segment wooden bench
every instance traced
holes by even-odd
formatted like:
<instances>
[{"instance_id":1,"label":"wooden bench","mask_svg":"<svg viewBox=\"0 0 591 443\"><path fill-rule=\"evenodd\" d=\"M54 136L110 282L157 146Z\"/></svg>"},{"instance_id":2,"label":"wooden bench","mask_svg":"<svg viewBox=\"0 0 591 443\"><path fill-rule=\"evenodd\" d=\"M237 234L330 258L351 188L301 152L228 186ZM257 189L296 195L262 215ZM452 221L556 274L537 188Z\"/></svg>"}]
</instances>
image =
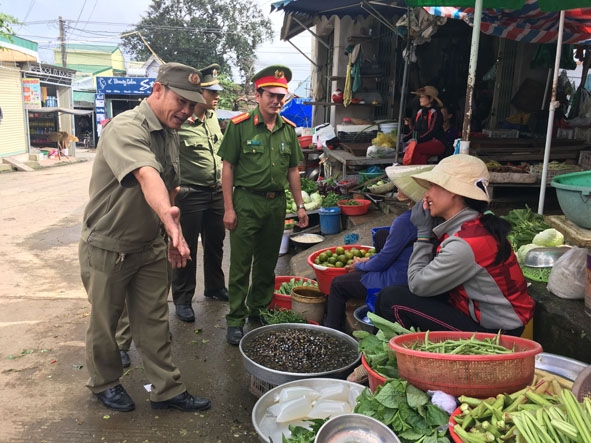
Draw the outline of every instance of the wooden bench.
<instances>
[{"instance_id":1,"label":"wooden bench","mask_svg":"<svg viewBox=\"0 0 591 443\"><path fill-rule=\"evenodd\" d=\"M478 138L470 141L470 154L478 157L485 161L493 160L501 163L508 162L514 163L527 162L534 163L543 162L545 146L545 139L520 139L498 138ZM550 161L572 161L575 165L578 161L581 150L590 149L591 145L582 140L553 139L551 143L550 152Z\"/></svg>"}]
</instances>

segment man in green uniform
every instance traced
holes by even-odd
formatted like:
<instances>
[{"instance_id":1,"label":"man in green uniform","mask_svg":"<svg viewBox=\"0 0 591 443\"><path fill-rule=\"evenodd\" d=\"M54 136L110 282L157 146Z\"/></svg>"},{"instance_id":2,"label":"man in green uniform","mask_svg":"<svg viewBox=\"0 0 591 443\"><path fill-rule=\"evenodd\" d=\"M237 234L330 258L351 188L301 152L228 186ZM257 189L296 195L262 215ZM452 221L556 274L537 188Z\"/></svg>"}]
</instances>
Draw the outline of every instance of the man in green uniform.
<instances>
[{"instance_id":1,"label":"man in green uniform","mask_svg":"<svg viewBox=\"0 0 591 443\"><path fill-rule=\"evenodd\" d=\"M95 157L89 188L90 197L84 213L79 255L81 275L92 308L86 338L86 364L89 374L87 386L107 408L119 411L132 411L136 406L121 384L122 364L115 337L116 328L126 303L134 342L143 359L144 372L151 385L150 400L153 409L173 408L184 411L199 411L210 407L209 399L192 396L181 381L179 371L172 361L168 319L169 260L173 268L185 266L190 252L182 234L179 208L171 205L178 183L178 128L193 112L195 103L204 101L201 91L199 70L177 63L167 63L160 67L151 95L138 106L117 116L104 128Z\"/></svg>"},{"instance_id":2,"label":"man in green uniform","mask_svg":"<svg viewBox=\"0 0 591 443\"><path fill-rule=\"evenodd\" d=\"M231 250L229 284L230 311L227 317L227 342L236 346L244 335L243 328L247 317L259 318L261 309L267 308L272 299L274 287L274 273L284 228L285 212L285 188L288 183L298 208L298 227L308 226L308 217L304 208L297 164L303 157L293 124L279 115L288 93L288 83L291 79L291 71L287 67L276 65L261 70L252 79L255 85L255 95L258 105L254 110L233 118L227 128L218 154L223 159L222 182L225 209L224 220L225 227L231 231L230 238Z\"/></svg>"},{"instance_id":3,"label":"man in green uniform","mask_svg":"<svg viewBox=\"0 0 591 443\"><path fill-rule=\"evenodd\" d=\"M223 247L225 228L223 223L224 205L221 184L221 159L216 155L223 137L215 110L219 99L219 91L223 90L217 77L219 64L213 64L199 70L204 78L201 83L205 104L196 104L194 113L182 126L179 132L180 142L180 157L181 187L175 201L181 212L181 224L184 236L190 249L190 260L186 267L173 270L172 293L177 316L181 321L193 322L195 318L192 302L196 287L196 274L198 239L199 235L203 246L204 296L208 298L228 301L228 292L225 285L225 277L222 269Z\"/></svg>"}]
</instances>

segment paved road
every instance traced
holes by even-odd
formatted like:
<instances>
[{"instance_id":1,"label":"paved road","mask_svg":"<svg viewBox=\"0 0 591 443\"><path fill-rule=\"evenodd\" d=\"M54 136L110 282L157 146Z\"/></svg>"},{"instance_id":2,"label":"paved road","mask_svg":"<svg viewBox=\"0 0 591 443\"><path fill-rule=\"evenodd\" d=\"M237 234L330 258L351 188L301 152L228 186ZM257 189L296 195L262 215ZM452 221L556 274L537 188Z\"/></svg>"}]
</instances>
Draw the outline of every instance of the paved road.
<instances>
[{"instance_id":1,"label":"paved road","mask_svg":"<svg viewBox=\"0 0 591 443\"><path fill-rule=\"evenodd\" d=\"M199 287L194 305L198 321L193 324L180 323L171 315L171 328L173 335L173 356L191 393L212 397L213 406L209 411L199 414L164 411L154 412L149 406L139 354L131 349L132 366L122 380L137 404L136 411L129 413L115 413L103 408L84 386L87 375L84 366L84 341L89 305L80 281L77 248L92 162L88 161L35 171L0 174L0 238L2 242L0 266L0 385L2 390L0 442L220 442L253 443L259 441L251 422L251 412L257 398L249 392L250 377L243 367L239 350L225 343L225 303L205 300Z\"/></svg>"}]
</instances>

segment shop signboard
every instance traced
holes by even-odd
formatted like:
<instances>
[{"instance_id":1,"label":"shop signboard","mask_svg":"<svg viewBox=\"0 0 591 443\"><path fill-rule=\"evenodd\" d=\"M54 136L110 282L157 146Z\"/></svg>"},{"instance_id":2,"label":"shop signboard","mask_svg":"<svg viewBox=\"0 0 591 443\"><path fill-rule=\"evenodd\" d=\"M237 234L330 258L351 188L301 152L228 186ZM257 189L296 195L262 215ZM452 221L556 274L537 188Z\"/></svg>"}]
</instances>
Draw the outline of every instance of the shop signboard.
<instances>
[{"instance_id":1,"label":"shop signboard","mask_svg":"<svg viewBox=\"0 0 591 443\"><path fill-rule=\"evenodd\" d=\"M42 105L41 100L41 90L40 79L32 78L22 78L22 85L23 97L24 105L25 109L34 109L41 108Z\"/></svg>"},{"instance_id":2,"label":"shop signboard","mask_svg":"<svg viewBox=\"0 0 591 443\"><path fill-rule=\"evenodd\" d=\"M101 125L101 123L106 117L105 94L101 93L95 93L95 111L96 121L97 127Z\"/></svg>"},{"instance_id":3,"label":"shop signboard","mask_svg":"<svg viewBox=\"0 0 591 443\"><path fill-rule=\"evenodd\" d=\"M97 86L97 93L109 95L139 95L148 96L151 92L155 79L147 77L102 77L98 76L96 80Z\"/></svg>"}]
</instances>

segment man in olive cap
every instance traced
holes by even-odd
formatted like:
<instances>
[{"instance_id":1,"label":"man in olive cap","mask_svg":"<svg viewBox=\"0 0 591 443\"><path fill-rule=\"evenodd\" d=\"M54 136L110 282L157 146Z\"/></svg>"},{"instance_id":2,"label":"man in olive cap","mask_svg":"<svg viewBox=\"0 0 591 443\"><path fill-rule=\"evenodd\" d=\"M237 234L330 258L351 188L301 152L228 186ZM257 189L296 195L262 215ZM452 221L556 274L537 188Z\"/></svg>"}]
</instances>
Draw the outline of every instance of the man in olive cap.
<instances>
[{"instance_id":1,"label":"man in olive cap","mask_svg":"<svg viewBox=\"0 0 591 443\"><path fill-rule=\"evenodd\" d=\"M183 124L179 132L180 142L180 158L181 186L175 202L181 211L181 224L184 236L190 249L190 260L186 267L173 270L172 294L177 316L181 321L193 322L195 318L192 302L196 287L196 275L198 240L199 235L203 246L204 294L205 298L228 301L228 297L222 265L225 228L223 223L224 205L221 184L221 160L217 154L222 138L222 133L215 110L219 99L219 91L223 90L217 77L220 66L216 63L200 69L203 77L201 84L203 90L202 94L206 103L196 105L193 115Z\"/></svg>"},{"instance_id":2,"label":"man in olive cap","mask_svg":"<svg viewBox=\"0 0 591 443\"><path fill-rule=\"evenodd\" d=\"M91 304L91 312L86 338L86 364L89 374L88 387L107 408L119 411L132 411L136 406L121 384L122 364L115 337L116 326L126 303L134 342L143 359L144 372L151 385L150 400L153 409L173 408L184 411L199 411L210 407L210 400L190 395L180 379L180 372L172 362L168 320L169 260L173 268L184 267L189 257L189 249L182 234L179 209L171 204L179 182L178 159L178 128L193 112L196 103L203 103L200 73L194 68L178 63L168 63L161 66L150 96L133 109L117 115L104 129L98 145L89 186L90 198L84 212L79 254L81 277Z\"/></svg>"},{"instance_id":3,"label":"man in olive cap","mask_svg":"<svg viewBox=\"0 0 591 443\"><path fill-rule=\"evenodd\" d=\"M224 220L225 227L231 231L230 236L231 250L229 284L230 311L227 317L227 342L233 345L238 345L244 333L243 329L247 316L252 320L260 320L260 311L267 308L272 299L274 288L274 271L278 257L284 228L286 199L284 190L288 183L298 208L298 226L305 227L309 221L303 204L298 166L303 157L294 128L296 125L279 115L288 93L288 83L291 79L291 71L286 66L274 65L264 69L254 75L255 95L258 106L253 110L233 118L227 128L218 154L223 159L222 182L225 209Z\"/></svg>"}]
</instances>

